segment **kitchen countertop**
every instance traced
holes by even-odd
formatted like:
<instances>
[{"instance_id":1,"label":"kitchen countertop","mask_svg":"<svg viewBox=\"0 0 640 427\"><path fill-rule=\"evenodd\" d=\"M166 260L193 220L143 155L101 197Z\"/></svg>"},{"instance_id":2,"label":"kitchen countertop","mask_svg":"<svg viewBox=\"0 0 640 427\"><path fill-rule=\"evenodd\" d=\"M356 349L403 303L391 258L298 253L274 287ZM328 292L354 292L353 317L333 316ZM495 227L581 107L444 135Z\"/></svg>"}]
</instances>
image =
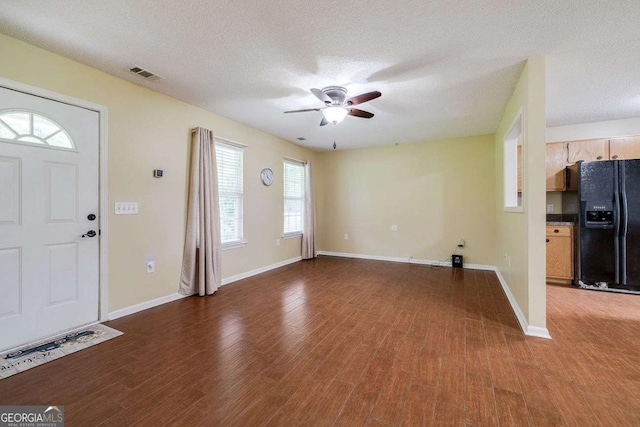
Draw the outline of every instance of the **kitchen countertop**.
<instances>
[{"instance_id":1,"label":"kitchen countertop","mask_svg":"<svg viewBox=\"0 0 640 427\"><path fill-rule=\"evenodd\" d=\"M577 222L578 218L578 214L547 214L546 216L547 224L552 226L573 225Z\"/></svg>"}]
</instances>

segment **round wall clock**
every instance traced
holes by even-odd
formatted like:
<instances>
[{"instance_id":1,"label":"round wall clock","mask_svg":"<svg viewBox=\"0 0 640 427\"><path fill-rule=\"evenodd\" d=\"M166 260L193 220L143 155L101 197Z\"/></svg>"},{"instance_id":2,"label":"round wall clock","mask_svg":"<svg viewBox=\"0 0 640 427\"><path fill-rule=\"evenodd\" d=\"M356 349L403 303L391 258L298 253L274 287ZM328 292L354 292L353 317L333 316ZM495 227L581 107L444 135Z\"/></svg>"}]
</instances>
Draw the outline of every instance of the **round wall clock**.
<instances>
[{"instance_id":1,"label":"round wall clock","mask_svg":"<svg viewBox=\"0 0 640 427\"><path fill-rule=\"evenodd\" d=\"M260 178L262 183L266 186L270 186L273 182L274 175L272 170L269 168L265 168L261 171Z\"/></svg>"}]
</instances>

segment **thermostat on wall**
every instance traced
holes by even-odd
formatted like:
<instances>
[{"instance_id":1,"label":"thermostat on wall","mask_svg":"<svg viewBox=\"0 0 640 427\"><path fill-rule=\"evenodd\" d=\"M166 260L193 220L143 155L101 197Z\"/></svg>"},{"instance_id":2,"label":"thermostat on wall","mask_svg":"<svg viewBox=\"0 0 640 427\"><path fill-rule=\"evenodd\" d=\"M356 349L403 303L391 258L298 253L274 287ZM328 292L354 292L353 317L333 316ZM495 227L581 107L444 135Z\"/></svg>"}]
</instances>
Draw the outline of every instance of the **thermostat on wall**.
<instances>
[{"instance_id":1,"label":"thermostat on wall","mask_svg":"<svg viewBox=\"0 0 640 427\"><path fill-rule=\"evenodd\" d=\"M162 178L163 176L163 170L157 169L156 168L153 172L153 176L156 178Z\"/></svg>"}]
</instances>

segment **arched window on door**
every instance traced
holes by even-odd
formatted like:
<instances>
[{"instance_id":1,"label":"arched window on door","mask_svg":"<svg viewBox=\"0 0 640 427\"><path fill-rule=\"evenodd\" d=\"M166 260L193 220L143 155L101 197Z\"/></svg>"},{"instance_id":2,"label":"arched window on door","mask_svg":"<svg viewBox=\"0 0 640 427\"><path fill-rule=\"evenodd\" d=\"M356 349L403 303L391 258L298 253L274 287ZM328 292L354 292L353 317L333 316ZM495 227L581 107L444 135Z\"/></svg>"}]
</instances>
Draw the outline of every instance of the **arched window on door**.
<instances>
[{"instance_id":1,"label":"arched window on door","mask_svg":"<svg viewBox=\"0 0 640 427\"><path fill-rule=\"evenodd\" d=\"M0 139L10 142L34 145L46 148L52 148L70 150L75 150L76 147L68 133L59 125L52 120L34 112L21 110L12 110L8 111L0 112Z\"/></svg>"}]
</instances>

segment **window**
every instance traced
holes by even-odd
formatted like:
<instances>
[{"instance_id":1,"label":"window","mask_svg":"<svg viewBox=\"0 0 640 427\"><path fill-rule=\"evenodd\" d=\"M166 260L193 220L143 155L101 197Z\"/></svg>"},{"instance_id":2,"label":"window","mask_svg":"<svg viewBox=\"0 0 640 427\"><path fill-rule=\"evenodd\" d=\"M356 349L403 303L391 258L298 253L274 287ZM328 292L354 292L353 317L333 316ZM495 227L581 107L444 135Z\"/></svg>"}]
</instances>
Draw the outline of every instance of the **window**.
<instances>
[{"instance_id":1,"label":"window","mask_svg":"<svg viewBox=\"0 0 640 427\"><path fill-rule=\"evenodd\" d=\"M293 235L302 234L303 230L303 215L304 193L304 166L302 163L285 160L284 163L284 235Z\"/></svg>"},{"instance_id":2,"label":"window","mask_svg":"<svg viewBox=\"0 0 640 427\"><path fill-rule=\"evenodd\" d=\"M219 195L221 242L223 246L228 246L243 243L243 149L238 147L216 141L215 145L216 155Z\"/></svg>"},{"instance_id":3,"label":"window","mask_svg":"<svg viewBox=\"0 0 640 427\"><path fill-rule=\"evenodd\" d=\"M517 115L510 129L506 134L503 141L504 151L504 201L505 211L512 212L523 212L523 189L525 182L523 178L523 156L524 152L523 147L524 138L523 133L523 114L521 110Z\"/></svg>"},{"instance_id":4,"label":"window","mask_svg":"<svg viewBox=\"0 0 640 427\"><path fill-rule=\"evenodd\" d=\"M29 111L5 111L0 114L0 138L13 142L35 145L47 148L52 148L74 150L75 147L69 135L60 126L49 119Z\"/></svg>"}]
</instances>

